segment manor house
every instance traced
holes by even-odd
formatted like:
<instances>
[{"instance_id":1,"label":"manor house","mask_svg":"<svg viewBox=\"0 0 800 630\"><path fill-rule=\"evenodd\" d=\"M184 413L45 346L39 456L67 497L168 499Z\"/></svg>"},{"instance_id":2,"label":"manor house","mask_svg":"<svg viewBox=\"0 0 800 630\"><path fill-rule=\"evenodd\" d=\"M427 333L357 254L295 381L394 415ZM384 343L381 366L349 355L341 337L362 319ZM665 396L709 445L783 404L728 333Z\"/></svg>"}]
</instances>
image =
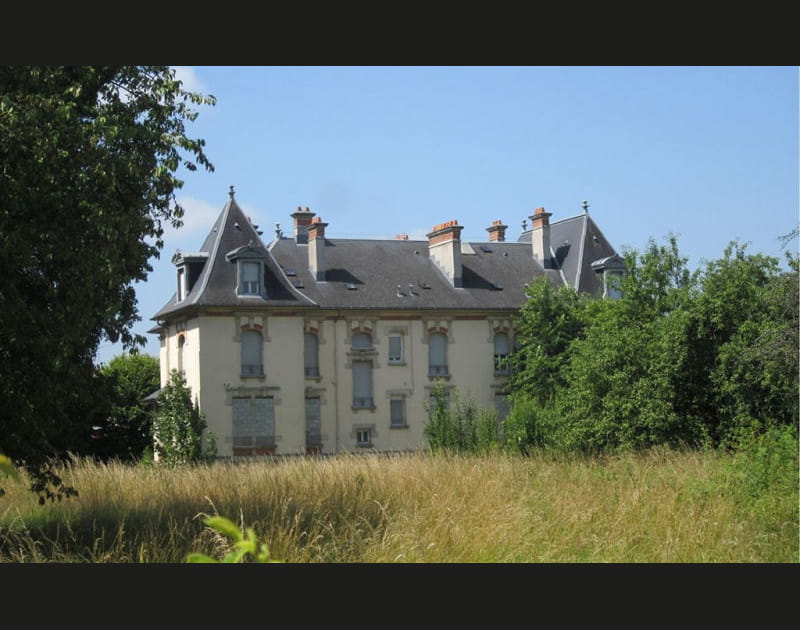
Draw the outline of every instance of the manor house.
<instances>
[{"instance_id":1,"label":"manor house","mask_svg":"<svg viewBox=\"0 0 800 630\"><path fill-rule=\"evenodd\" d=\"M177 251L172 259L176 269L176 292L152 319L158 324L149 331L159 336L162 387L173 369L182 370L212 433L220 457L248 457L256 455L416 450L425 447L426 409L433 386L439 382L503 417L507 410L508 357L515 344L514 316L525 300L525 286L542 275L556 285L567 285L599 297L614 297L623 262L588 213L586 201L580 214L552 222L545 208L536 208L515 243L506 240L507 225L496 219L486 226L487 238L479 243L461 240L462 225L455 219L433 225L425 240L413 240L404 235L388 240L334 238L334 227L306 207L291 213L293 225L290 235L276 230L270 241L236 203L232 186L228 199L202 245L195 251Z\"/></svg>"}]
</instances>

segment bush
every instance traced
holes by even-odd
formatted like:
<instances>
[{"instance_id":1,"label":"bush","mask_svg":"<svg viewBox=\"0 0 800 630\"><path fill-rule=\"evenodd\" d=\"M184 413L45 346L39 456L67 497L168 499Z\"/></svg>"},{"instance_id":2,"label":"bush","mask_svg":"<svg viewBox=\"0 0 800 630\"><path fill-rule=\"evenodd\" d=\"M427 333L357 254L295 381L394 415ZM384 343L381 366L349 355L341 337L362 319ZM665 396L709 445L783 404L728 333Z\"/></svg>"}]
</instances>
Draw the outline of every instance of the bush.
<instances>
[{"instance_id":1,"label":"bush","mask_svg":"<svg viewBox=\"0 0 800 630\"><path fill-rule=\"evenodd\" d=\"M436 383L431 394L431 402L426 408L428 420L424 428L424 433L432 452L443 451L465 453L484 452L498 448L500 444L499 427L494 413L479 408L470 396L464 397L454 391L451 397L442 383Z\"/></svg>"}]
</instances>

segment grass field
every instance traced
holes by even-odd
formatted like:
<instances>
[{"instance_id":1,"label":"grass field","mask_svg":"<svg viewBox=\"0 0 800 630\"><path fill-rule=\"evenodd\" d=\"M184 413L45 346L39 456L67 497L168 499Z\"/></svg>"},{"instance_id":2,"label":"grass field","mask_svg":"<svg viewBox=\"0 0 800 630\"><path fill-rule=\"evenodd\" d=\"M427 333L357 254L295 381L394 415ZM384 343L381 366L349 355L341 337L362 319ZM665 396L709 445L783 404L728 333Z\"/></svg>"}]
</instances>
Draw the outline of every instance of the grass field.
<instances>
[{"instance_id":1,"label":"grass field","mask_svg":"<svg viewBox=\"0 0 800 630\"><path fill-rule=\"evenodd\" d=\"M202 515L220 514L245 527L252 527L269 546L273 559L296 563L798 563L798 505L797 460L774 467L755 466L752 459L716 452L657 449L644 453L597 458L576 457L488 455L480 456L413 454L291 458L245 463L219 463L172 469L149 465L100 464L78 459L62 470L65 480L77 488L80 496L41 506L24 485L4 483L7 494L0 498L0 561L7 563L183 563L190 552L199 551L218 558L228 550L228 541L203 525Z\"/></svg>"}]
</instances>

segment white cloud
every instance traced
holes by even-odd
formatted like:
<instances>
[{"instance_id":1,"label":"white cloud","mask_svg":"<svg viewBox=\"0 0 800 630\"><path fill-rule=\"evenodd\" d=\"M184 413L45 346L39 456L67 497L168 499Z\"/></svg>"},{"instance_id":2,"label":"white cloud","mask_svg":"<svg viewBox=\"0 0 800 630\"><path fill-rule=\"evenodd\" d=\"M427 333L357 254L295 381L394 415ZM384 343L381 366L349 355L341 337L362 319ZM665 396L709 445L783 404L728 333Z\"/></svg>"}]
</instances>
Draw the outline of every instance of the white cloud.
<instances>
[{"instance_id":1,"label":"white cloud","mask_svg":"<svg viewBox=\"0 0 800 630\"><path fill-rule=\"evenodd\" d=\"M207 93L206 85L197 77L193 68L189 66L172 66L176 73L176 79L177 79L183 82L183 88L188 91L194 92Z\"/></svg>"},{"instance_id":2,"label":"white cloud","mask_svg":"<svg viewBox=\"0 0 800 630\"><path fill-rule=\"evenodd\" d=\"M204 235L209 231L221 211L221 206L187 196L177 197L177 202L181 205L184 210L184 214L182 218L183 226L178 229L174 228L170 225L165 225L165 230L164 239L171 239L180 238L201 233Z\"/></svg>"}]
</instances>

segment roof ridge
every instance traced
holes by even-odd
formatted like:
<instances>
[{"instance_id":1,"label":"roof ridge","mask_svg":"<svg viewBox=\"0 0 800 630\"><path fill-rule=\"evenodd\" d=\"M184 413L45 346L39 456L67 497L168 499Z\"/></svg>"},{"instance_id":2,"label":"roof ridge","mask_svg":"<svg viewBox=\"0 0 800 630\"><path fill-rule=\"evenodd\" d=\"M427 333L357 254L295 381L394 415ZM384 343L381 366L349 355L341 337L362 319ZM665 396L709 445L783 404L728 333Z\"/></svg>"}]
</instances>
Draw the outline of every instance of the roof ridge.
<instances>
[{"instance_id":1,"label":"roof ridge","mask_svg":"<svg viewBox=\"0 0 800 630\"><path fill-rule=\"evenodd\" d=\"M203 271L203 277L200 286L191 303L196 305L199 298L206 290L211 273L216 261L220 242L222 238L223 228L227 221L229 213L234 202L232 197L227 200L219 218L219 224L209 256L209 260Z\"/></svg>"}]
</instances>

